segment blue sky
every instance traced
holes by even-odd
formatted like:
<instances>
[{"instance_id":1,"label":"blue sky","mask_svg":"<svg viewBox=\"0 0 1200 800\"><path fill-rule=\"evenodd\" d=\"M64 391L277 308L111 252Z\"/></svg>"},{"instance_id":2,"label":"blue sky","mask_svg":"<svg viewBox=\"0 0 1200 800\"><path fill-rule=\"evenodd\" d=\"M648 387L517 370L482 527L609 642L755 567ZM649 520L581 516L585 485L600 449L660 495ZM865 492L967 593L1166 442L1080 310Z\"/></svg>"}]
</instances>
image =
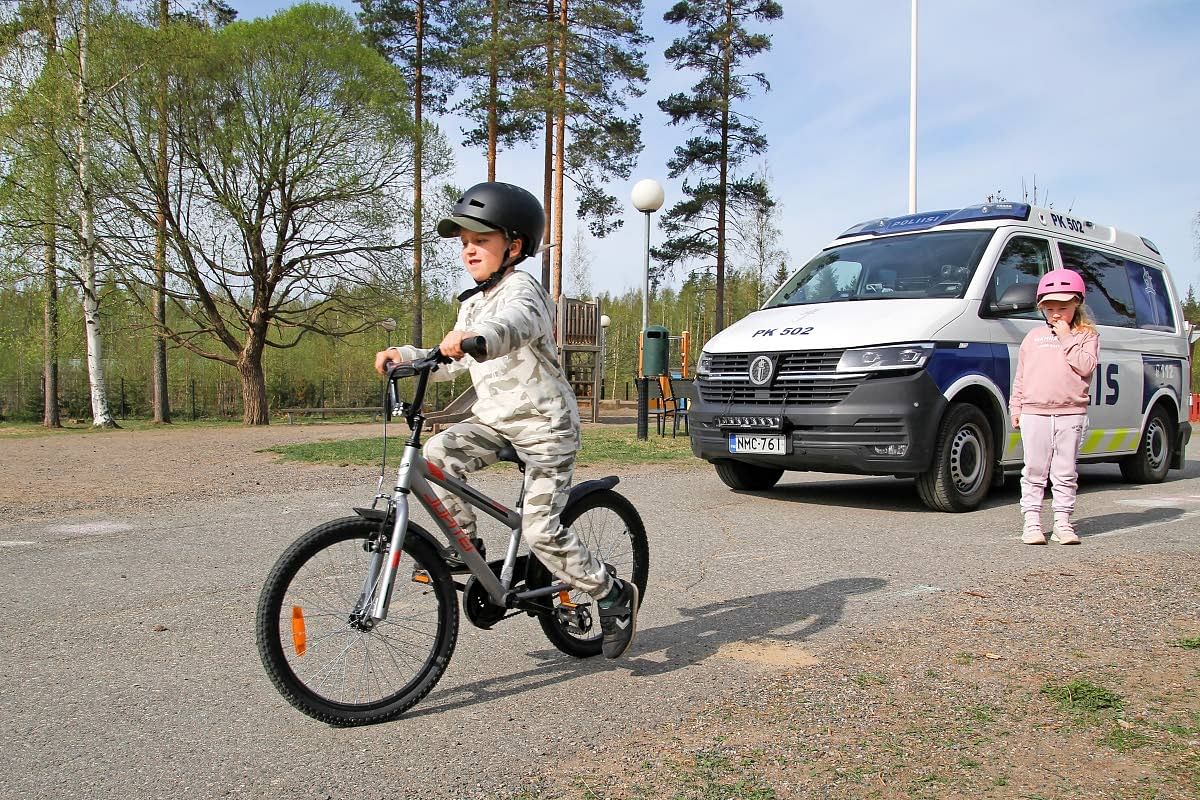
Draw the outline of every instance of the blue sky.
<instances>
[{"instance_id":1,"label":"blue sky","mask_svg":"<svg viewBox=\"0 0 1200 800\"><path fill-rule=\"evenodd\" d=\"M1200 212L1200 4L1189 0L1006 0L919 0L918 210L933 210L977 204L997 189L1014 201L1037 185L1037 199L1095 222L1123 227L1155 241L1171 268L1181 294L1192 284L1200 292L1197 216ZM782 0L784 19L770 26L774 49L753 62L771 80L772 90L755 98L745 110L758 119L770 145L766 160L782 210L783 243L797 267L847 227L871 217L905 214L908 202L909 0L848 0L815 3ZM650 176L665 184L668 206L679 199L678 186L666 178L666 162L687 131L668 127L655 101L693 84L694 76L673 71L661 53L684 30L661 22L671 2L647 0L645 28L654 38L647 55L651 75L645 96L632 105L642 116L645 147L634 175L611 190L624 201L636 180ZM624 229L604 240L588 239L593 291L640 289L644 258L644 220L631 204ZM520 183L521 176L540 175L541 153L540 144L499 154L498 178ZM483 154L460 151L456 180L465 186L485 178ZM243 19L270 14L294 3L277 0L230 0ZM569 246L576 226L570 214L565 239ZM451 123L446 131L453 142L459 133ZM349 0L332 3L356 12ZM530 188L540 195L540 176Z\"/></svg>"}]
</instances>

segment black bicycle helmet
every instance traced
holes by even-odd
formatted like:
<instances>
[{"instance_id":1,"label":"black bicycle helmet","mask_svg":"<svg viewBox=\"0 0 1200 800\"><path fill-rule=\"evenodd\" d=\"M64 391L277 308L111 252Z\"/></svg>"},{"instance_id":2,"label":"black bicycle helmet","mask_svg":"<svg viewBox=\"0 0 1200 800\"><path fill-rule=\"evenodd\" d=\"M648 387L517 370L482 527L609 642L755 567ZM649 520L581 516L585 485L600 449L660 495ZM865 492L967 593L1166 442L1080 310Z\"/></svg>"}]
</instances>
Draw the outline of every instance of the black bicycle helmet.
<instances>
[{"instance_id":1,"label":"black bicycle helmet","mask_svg":"<svg viewBox=\"0 0 1200 800\"><path fill-rule=\"evenodd\" d=\"M449 216L439 220L436 231L442 238L451 238L459 235L462 229L480 232L499 230L511 240L521 238L521 256L505 267L514 265L525 258L533 256L541 247L545 226L545 216L541 203L529 192L518 186L501 182L484 182L472 186L455 203Z\"/></svg>"}]
</instances>

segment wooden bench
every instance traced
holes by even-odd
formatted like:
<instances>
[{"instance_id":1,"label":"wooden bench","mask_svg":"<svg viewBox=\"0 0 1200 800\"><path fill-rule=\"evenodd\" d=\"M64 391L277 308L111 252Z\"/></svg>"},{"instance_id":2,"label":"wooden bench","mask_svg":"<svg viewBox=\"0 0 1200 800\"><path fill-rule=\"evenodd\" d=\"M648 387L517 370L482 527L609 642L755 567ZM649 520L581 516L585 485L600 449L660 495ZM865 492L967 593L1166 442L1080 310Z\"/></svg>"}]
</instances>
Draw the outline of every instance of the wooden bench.
<instances>
[{"instance_id":1,"label":"wooden bench","mask_svg":"<svg viewBox=\"0 0 1200 800\"><path fill-rule=\"evenodd\" d=\"M334 407L314 408L287 408L279 410L286 415L288 424L294 424L294 416L301 415L319 414L323 420L327 414L371 414L376 422L383 413L382 405L372 407L356 407L338 408Z\"/></svg>"}]
</instances>

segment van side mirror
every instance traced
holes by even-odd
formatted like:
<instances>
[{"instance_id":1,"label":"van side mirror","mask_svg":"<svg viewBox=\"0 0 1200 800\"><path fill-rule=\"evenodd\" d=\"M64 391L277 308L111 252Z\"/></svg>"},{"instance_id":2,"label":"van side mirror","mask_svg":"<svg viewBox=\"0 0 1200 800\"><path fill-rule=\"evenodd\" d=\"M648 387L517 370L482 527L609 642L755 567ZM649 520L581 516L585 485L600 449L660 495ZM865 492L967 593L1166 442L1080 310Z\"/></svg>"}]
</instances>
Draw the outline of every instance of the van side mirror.
<instances>
[{"instance_id":1,"label":"van side mirror","mask_svg":"<svg viewBox=\"0 0 1200 800\"><path fill-rule=\"evenodd\" d=\"M1194 324L1190 322L1185 322L1185 330L1188 337L1189 345L1193 345L1198 341L1200 341L1200 327Z\"/></svg>"},{"instance_id":2,"label":"van side mirror","mask_svg":"<svg viewBox=\"0 0 1200 800\"><path fill-rule=\"evenodd\" d=\"M1019 283L1010 286L1003 292L999 299L991 301L988 306L989 311L999 314L1027 312L1036 309L1036 284L1030 283Z\"/></svg>"}]
</instances>

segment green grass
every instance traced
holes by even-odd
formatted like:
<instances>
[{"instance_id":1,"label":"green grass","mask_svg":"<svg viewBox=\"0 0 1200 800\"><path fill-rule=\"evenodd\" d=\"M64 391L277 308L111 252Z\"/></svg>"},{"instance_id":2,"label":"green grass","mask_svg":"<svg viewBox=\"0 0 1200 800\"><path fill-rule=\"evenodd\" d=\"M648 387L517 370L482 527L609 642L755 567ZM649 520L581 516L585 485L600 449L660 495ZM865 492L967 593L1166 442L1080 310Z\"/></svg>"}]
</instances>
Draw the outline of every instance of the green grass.
<instances>
[{"instance_id":1,"label":"green grass","mask_svg":"<svg viewBox=\"0 0 1200 800\"><path fill-rule=\"evenodd\" d=\"M636 439L636 427L631 425L588 426L583 432L581 450L576 462L580 466L603 463L622 464L666 463L694 461L688 437L659 437L652 432L644 442ZM288 460L337 465L370 465L379 463L382 455L382 443L379 437L358 439L281 445L265 449ZM402 449L403 437L389 437L388 449L389 461L395 462Z\"/></svg>"},{"instance_id":2,"label":"green grass","mask_svg":"<svg viewBox=\"0 0 1200 800\"><path fill-rule=\"evenodd\" d=\"M1087 713L1108 709L1120 711L1124 705L1121 696L1112 691L1084 680L1075 679L1065 684L1055 684L1049 681L1040 689L1041 693L1057 701L1064 709Z\"/></svg>"},{"instance_id":3,"label":"green grass","mask_svg":"<svg viewBox=\"0 0 1200 800\"><path fill-rule=\"evenodd\" d=\"M853 682L860 687L865 688L872 685L886 685L888 681L887 677L883 675L873 673L863 672L856 675L852 678Z\"/></svg>"},{"instance_id":4,"label":"green grass","mask_svg":"<svg viewBox=\"0 0 1200 800\"><path fill-rule=\"evenodd\" d=\"M1120 752L1125 753L1144 746L1150 743L1150 738L1141 732L1116 726L1100 739L1100 744Z\"/></svg>"},{"instance_id":5,"label":"green grass","mask_svg":"<svg viewBox=\"0 0 1200 800\"><path fill-rule=\"evenodd\" d=\"M0 438L19 438L85 435L93 433L111 433L113 429L93 427L89 421L76 424L64 417L61 429L44 428L40 423L19 421L0 421ZM116 420L122 431L165 431L183 429L241 427L241 417L236 419L206 418L193 421L185 418L180 418L168 425L158 425L147 419L136 419Z\"/></svg>"},{"instance_id":6,"label":"green grass","mask_svg":"<svg viewBox=\"0 0 1200 800\"><path fill-rule=\"evenodd\" d=\"M743 757L736 762L731 758L722 754L709 752L696 753L691 763L677 767L674 779L677 787L671 796L673 800L777 800L777 794L773 789L760 783L756 778L747 776L748 772L752 774L755 766L755 759Z\"/></svg>"},{"instance_id":7,"label":"green grass","mask_svg":"<svg viewBox=\"0 0 1200 800\"><path fill-rule=\"evenodd\" d=\"M1190 637L1188 638L1181 638L1176 643L1177 646L1185 649L1200 649L1200 637Z\"/></svg>"}]
</instances>

